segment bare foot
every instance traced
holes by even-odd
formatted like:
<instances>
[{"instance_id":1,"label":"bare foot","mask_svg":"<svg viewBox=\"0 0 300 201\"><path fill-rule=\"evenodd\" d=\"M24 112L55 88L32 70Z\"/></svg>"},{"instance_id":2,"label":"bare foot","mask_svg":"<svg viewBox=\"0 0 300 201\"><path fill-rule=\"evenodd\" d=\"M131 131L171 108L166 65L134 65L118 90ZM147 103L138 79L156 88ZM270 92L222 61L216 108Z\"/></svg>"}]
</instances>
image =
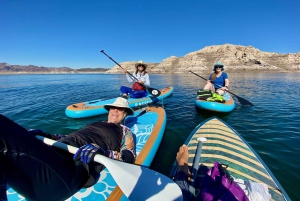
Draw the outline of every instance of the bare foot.
<instances>
[{"instance_id":1,"label":"bare foot","mask_svg":"<svg viewBox=\"0 0 300 201\"><path fill-rule=\"evenodd\" d=\"M179 149L179 151L177 153L176 160L179 166L180 165L184 165L188 163L188 148L184 143Z\"/></svg>"},{"instance_id":2,"label":"bare foot","mask_svg":"<svg viewBox=\"0 0 300 201\"><path fill-rule=\"evenodd\" d=\"M178 152L177 153L176 159L178 166L178 171L177 169L178 173L180 171L186 172L184 173L188 174L188 148L185 144L180 147Z\"/></svg>"},{"instance_id":3,"label":"bare foot","mask_svg":"<svg viewBox=\"0 0 300 201\"><path fill-rule=\"evenodd\" d=\"M122 98L128 99L128 94L124 93L122 96Z\"/></svg>"}]
</instances>

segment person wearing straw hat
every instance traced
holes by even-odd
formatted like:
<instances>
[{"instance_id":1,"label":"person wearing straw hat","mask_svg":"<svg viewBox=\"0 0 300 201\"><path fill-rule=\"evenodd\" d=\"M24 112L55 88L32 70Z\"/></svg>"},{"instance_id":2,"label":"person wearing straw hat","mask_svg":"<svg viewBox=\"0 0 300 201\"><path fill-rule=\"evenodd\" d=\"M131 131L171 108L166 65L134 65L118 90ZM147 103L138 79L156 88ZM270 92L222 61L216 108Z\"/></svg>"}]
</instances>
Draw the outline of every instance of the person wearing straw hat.
<instances>
[{"instance_id":1,"label":"person wearing straw hat","mask_svg":"<svg viewBox=\"0 0 300 201\"><path fill-rule=\"evenodd\" d=\"M41 200L45 201L60 200L66 200L80 189L94 185L100 177L100 173L105 167L101 164L96 163L92 160L96 154L101 154L113 159L120 160L130 163L134 162L136 157L135 150L134 137L129 128L121 124L127 115L132 115L134 112L129 106L126 99L119 97L111 104L104 105L104 108L109 111L107 122L95 122L87 125L83 128L59 139L55 136L57 141L77 147L80 147L74 156L70 153L45 144L34 136L39 135L53 139L53 135L44 132L38 129L31 130L27 130L13 121L0 114L0 200L7 200L6 193L6 188L7 184L20 194L27 200Z\"/></svg>"},{"instance_id":2,"label":"person wearing straw hat","mask_svg":"<svg viewBox=\"0 0 300 201\"><path fill-rule=\"evenodd\" d=\"M139 61L139 62L135 64L136 71L133 73L133 77L128 75L127 69L125 67L123 70L126 75L128 82L130 83L134 82L132 88L127 87L125 86L121 86L120 90L124 98L128 98L128 94L131 98L140 98L144 97L148 95L148 93L145 87L146 86L150 87L150 82L149 75L146 71L146 69L148 65L144 63L142 62L144 61ZM136 79L132 78L135 77Z\"/></svg>"}]
</instances>

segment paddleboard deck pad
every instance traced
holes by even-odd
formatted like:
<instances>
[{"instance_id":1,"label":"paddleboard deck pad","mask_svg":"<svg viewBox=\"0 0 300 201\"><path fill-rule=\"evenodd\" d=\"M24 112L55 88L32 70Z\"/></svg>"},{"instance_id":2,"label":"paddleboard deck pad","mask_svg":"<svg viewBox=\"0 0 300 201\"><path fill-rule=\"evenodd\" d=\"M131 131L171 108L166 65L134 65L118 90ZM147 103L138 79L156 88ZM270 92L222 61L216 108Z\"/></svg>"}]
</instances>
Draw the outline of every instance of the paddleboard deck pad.
<instances>
[{"instance_id":1,"label":"paddleboard deck pad","mask_svg":"<svg viewBox=\"0 0 300 201\"><path fill-rule=\"evenodd\" d=\"M187 139L185 143L188 147L189 156L188 163L189 167L193 167L193 163L198 143L197 138L205 138L208 140L203 142L202 147L199 164L199 168L194 187L199 194L199 184L201 184L201 179L212 166L217 162L228 165L227 169L232 177L242 179L245 181L250 180L258 183L262 183L266 184L273 200L279 201L290 200L290 199L275 177L259 156L243 138L243 137L232 128L220 119L213 117L200 124L195 128ZM175 162L171 171L170 176L175 177L177 163Z\"/></svg>"}]
</instances>

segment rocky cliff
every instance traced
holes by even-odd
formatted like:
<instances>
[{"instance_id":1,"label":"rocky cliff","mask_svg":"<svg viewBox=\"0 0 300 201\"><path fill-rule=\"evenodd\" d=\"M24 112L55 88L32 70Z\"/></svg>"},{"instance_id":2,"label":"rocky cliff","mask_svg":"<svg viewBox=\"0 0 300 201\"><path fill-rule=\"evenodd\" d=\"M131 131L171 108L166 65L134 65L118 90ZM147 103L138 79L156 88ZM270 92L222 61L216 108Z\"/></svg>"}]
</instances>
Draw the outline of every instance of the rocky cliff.
<instances>
[{"instance_id":1,"label":"rocky cliff","mask_svg":"<svg viewBox=\"0 0 300 201\"><path fill-rule=\"evenodd\" d=\"M181 73L189 71L187 70L198 71L212 71L213 65L217 60L223 63L227 72L256 71L274 71L283 72L300 71L300 52L295 54L290 53L288 54L282 54L271 52L264 52L251 46L246 46L228 44L208 46L198 51L192 52L180 57L172 56L163 60L161 63L145 63L149 64L147 71L151 73ZM133 67L136 62L124 62L120 63L121 66L126 67L129 72L134 72L135 68ZM122 69L117 66L112 67L107 73L121 73Z\"/></svg>"},{"instance_id":2,"label":"rocky cliff","mask_svg":"<svg viewBox=\"0 0 300 201\"><path fill-rule=\"evenodd\" d=\"M300 72L300 53L295 53L281 54L273 52L264 52L251 46L246 46L227 44L223 45L216 45L204 47L204 48L194 52L189 53L181 57L171 56L163 60L159 63L144 62L148 64L147 72L152 73L184 73L190 70L197 72L198 71L212 71L214 63L218 60L224 64L226 72L257 71L298 72ZM123 73L123 70L117 65L108 70L103 68L90 68L74 69L67 67L56 68L44 67L40 67L32 65L27 66L11 65L4 63L0 63L0 73ZM135 70L134 64L138 61L127 61L119 63L123 68L127 68L129 72L133 73Z\"/></svg>"}]
</instances>

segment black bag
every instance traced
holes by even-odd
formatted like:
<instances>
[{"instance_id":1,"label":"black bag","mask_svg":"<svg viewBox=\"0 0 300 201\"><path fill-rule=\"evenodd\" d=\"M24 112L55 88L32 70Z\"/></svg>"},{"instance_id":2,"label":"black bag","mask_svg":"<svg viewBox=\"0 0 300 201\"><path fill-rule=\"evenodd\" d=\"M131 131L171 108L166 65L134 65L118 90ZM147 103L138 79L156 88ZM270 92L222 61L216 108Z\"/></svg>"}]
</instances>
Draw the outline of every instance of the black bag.
<instances>
[{"instance_id":1,"label":"black bag","mask_svg":"<svg viewBox=\"0 0 300 201\"><path fill-rule=\"evenodd\" d=\"M197 95L198 99L202 100L206 100L208 98L214 97L212 95L212 91L210 90L201 90L203 89L197 91Z\"/></svg>"}]
</instances>

